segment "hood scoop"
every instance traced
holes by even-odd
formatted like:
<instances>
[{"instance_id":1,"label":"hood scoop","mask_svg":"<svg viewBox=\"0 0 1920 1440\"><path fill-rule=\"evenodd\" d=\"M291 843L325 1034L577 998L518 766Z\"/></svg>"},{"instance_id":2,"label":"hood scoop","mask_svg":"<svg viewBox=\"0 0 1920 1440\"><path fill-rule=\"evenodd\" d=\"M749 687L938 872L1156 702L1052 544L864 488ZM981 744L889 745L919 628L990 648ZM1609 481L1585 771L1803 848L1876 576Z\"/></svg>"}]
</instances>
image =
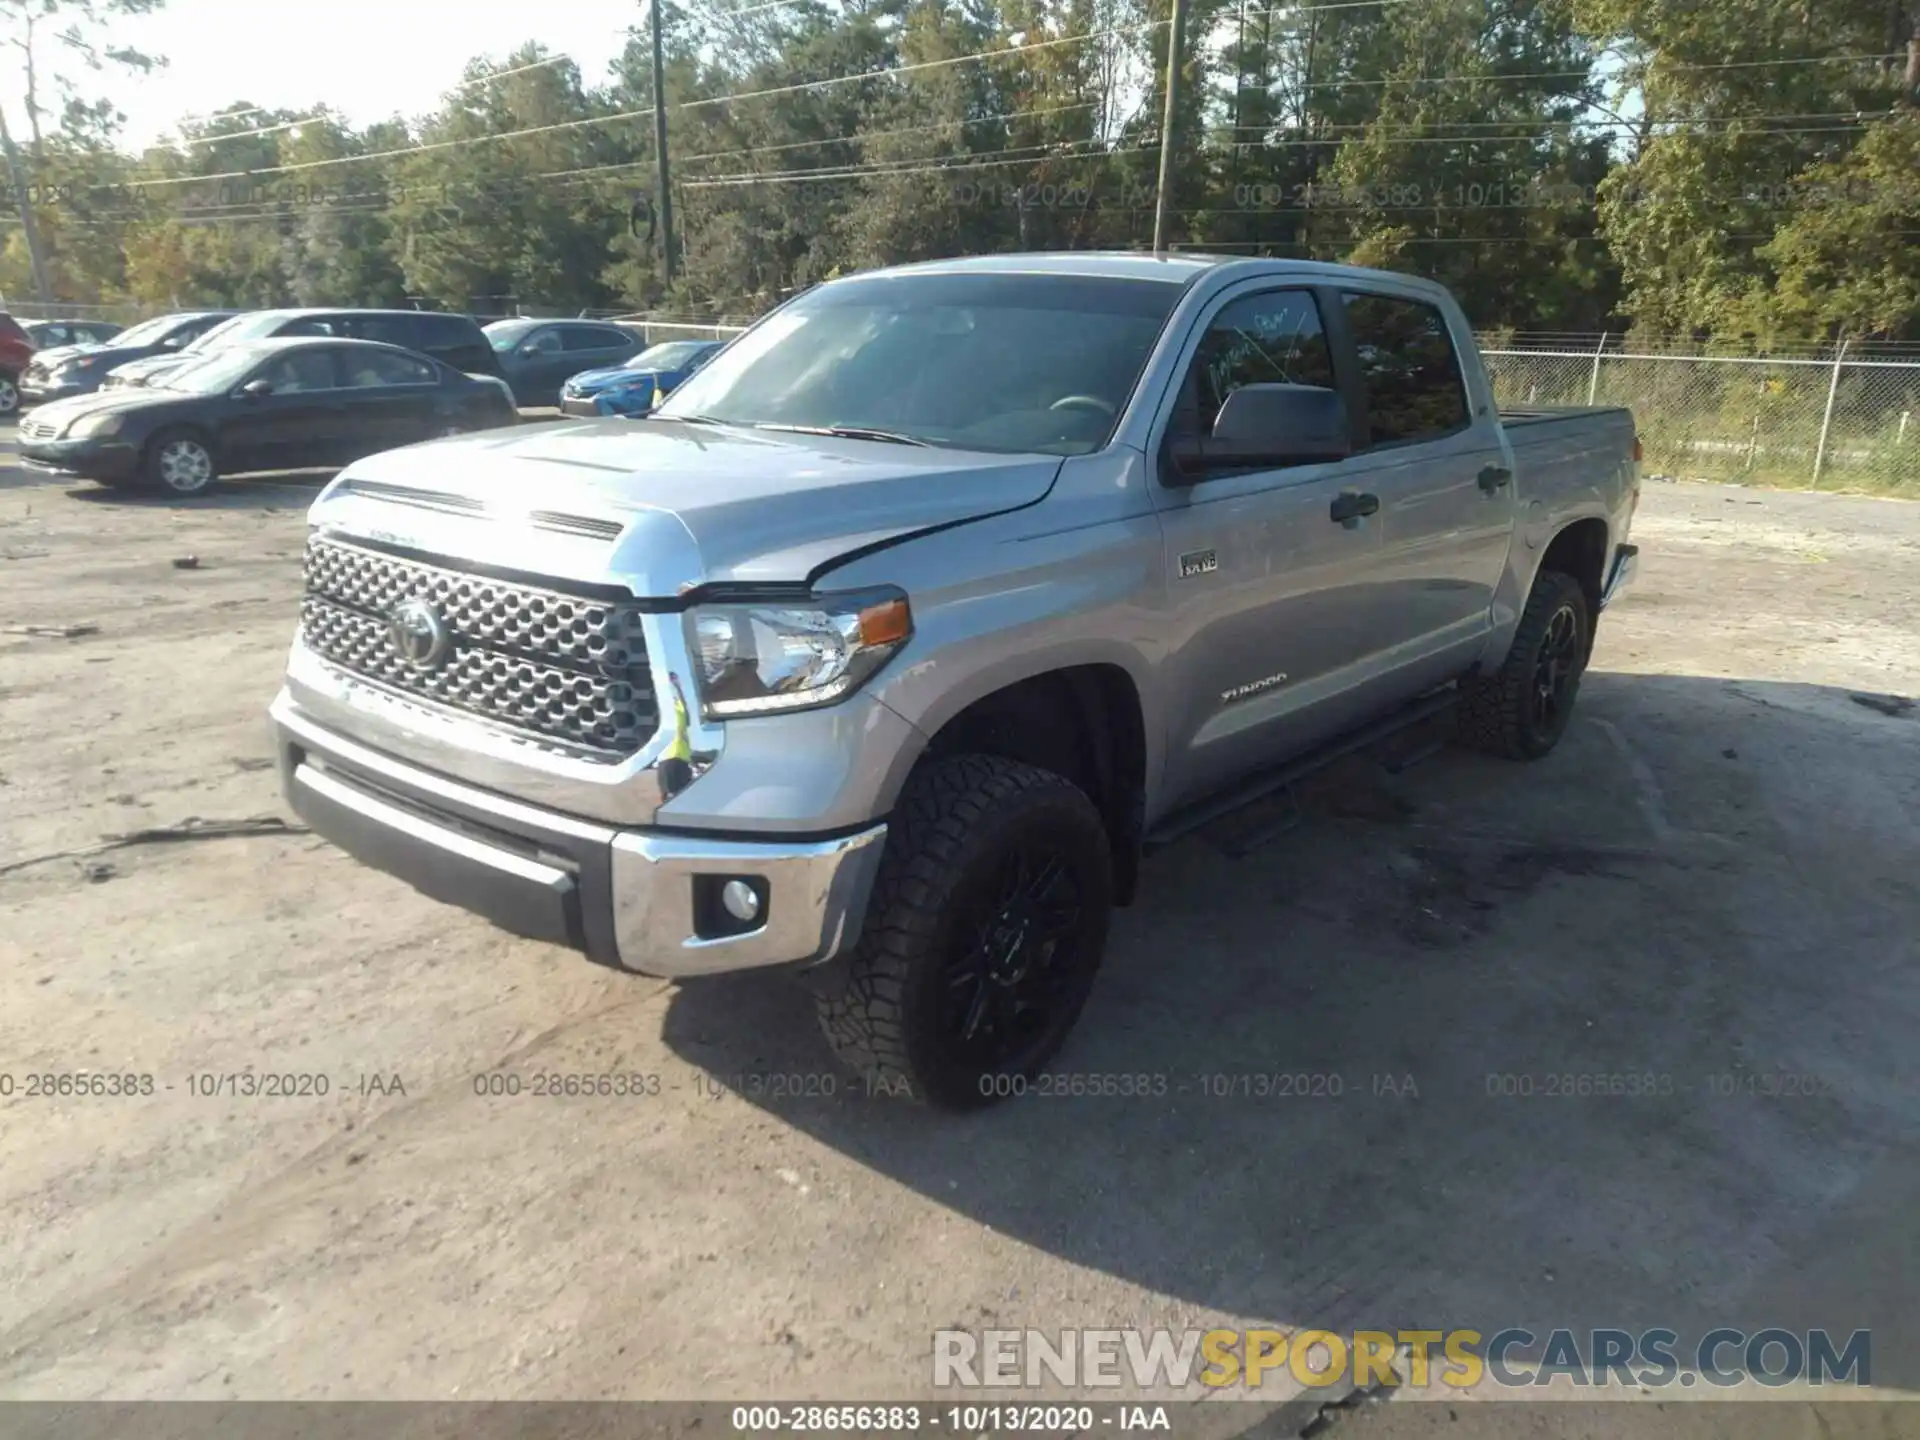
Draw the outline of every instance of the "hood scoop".
<instances>
[{"instance_id":1,"label":"hood scoop","mask_svg":"<svg viewBox=\"0 0 1920 1440\"><path fill-rule=\"evenodd\" d=\"M333 492L338 495L355 495L387 503L466 517L529 525L533 528L609 544L618 539L624 527L621 521L551 510L508 511L473 496L362 479L344 479Z\"/></svg>"}]
</instances>

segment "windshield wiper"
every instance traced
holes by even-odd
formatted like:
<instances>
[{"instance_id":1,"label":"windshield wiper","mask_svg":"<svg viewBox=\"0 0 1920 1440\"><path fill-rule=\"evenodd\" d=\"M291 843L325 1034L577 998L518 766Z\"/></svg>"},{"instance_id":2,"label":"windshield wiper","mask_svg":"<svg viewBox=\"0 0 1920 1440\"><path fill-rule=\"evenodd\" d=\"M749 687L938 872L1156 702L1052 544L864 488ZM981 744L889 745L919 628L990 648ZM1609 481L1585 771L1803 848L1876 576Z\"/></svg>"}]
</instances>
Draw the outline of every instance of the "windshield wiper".
<instances>
[{"instance_id":1,"label":"windshield wiper","mask_svg":"<svg viewBox=\"0 0 1920 1440\"><path fill-rule=\"evenodd\" d=\"M929 441L897 432L860 426L815 426L779 423L760 423L752 427L758 429L877 441L932 449Z\"/></svg>"}]
</instances>

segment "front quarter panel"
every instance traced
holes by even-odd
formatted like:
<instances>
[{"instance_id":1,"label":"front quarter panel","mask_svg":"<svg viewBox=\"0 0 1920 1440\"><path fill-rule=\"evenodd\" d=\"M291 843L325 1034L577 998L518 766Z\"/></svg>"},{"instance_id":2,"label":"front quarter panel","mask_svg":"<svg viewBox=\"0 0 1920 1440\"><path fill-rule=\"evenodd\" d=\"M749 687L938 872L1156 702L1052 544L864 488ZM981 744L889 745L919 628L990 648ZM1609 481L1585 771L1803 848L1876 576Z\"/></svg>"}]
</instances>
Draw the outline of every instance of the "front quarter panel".
<instances>
[{"instance_id":1,"label":"front quarter panel","mask_svg":"<svg viewBox=\"0 0 1920 1440\"><path fill-rule=\"evenodd\" d=\"M912 726L914 751L881 758L887 777L878 797L890 808L922 748L949 722L975 701L1026 678L1074 666L1104 664L1124 670L1143 703L1148 795L1156 793L1163 763L1162 726L1150 680L1164 626L1165 586L1159 521L1147 497L1146 459L1134 450L1116 446L1103 454L1067 459L1048 497L1031 506L881 549L830 571L816 582L819 590L853 589L875 584L897 585L909 594L915 635L867 690Z\"/></svg>"}]
</instances>

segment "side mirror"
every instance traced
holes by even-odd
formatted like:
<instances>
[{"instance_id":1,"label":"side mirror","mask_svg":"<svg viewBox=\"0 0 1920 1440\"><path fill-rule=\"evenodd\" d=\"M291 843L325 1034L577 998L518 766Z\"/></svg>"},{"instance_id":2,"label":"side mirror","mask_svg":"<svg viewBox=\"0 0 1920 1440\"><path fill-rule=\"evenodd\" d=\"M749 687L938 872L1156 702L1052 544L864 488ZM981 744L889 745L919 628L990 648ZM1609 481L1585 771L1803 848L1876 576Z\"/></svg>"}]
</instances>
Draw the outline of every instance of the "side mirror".
<instances>
[{"instance_id":1,"label":"side mirror","mask_svg":"<svg viewBox=\"0 0 1920 1440\"><path fill-rule=\"evenodd\" d=\"M272 382L263 378L256 378L241 386L238 393L242 396L251 399L258 399L272 394L274 390Z\"/></svg>"},{"instance_id":2,"label":"side mirror","mask_svg":"<svg viewBox=\"0 0 1920 1440\"><path fill-rule=\"evenodd\" d=\"M1246 385L1230 394L1217 415L1210 437L1188 437L1171 442L1169 453L1177 469L1191 479L1212 470L1268 468L1335 461L1351 455L1350 430L1343 400L1337 392L1323 387L1275 383Z\"/></svg>"}]
</instances>

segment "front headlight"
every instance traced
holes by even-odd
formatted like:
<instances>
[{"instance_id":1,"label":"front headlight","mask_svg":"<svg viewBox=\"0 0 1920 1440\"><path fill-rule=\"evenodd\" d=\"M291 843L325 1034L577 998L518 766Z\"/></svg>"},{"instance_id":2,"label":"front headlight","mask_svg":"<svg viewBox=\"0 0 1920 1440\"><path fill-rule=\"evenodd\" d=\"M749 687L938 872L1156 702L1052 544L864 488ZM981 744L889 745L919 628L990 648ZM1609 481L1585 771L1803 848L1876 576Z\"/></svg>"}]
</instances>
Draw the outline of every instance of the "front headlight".
<instances>
[{"instance_id":1,"label":"front headlight","mask_svg":"<svg viewBox=\"0 0 1920 1440\"><path fill-rule=\"evenodd\" d=\"M107 437L119 432L122 424L122 416L117 412L84 414L72 424L66 433L68 438L77 439Z\"/></svg>"},{"instance_id":2,"label":"front headlight","mask_svg":"<svg viewBox=\"0 0 1920 1440\"><path fill-rule=\"evenodd\" d=\"M704 715L713 719L810 708L833 703L862 685L912 636L912 618L905 594L885 588L790 603L705 605L689 610L685 619Z\"/></svg>"}]
</instances>

